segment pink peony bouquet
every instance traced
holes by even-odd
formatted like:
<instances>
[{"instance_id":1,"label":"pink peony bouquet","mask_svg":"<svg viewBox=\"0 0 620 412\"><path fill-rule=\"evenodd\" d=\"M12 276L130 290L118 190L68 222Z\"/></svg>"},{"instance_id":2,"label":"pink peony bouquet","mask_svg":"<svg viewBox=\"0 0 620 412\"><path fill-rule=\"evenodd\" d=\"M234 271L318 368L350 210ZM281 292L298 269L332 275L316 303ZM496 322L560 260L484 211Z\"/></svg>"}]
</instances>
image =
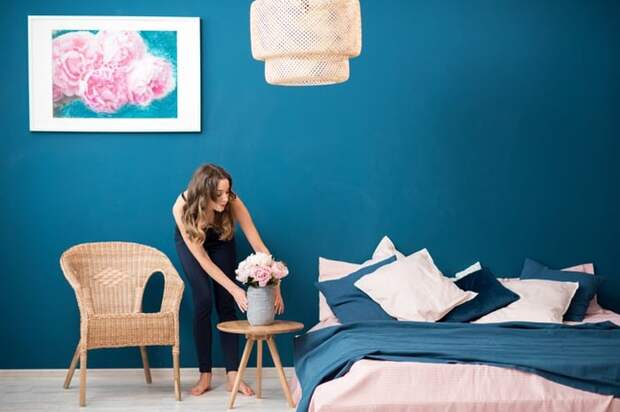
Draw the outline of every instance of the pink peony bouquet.
<instances>
[{"instance_id":1,"label":"pink peony bouquet","mask_svg":"<svg viewBox=\"0 0 620 412\"><path fill-rule=\"evenodd\" d=\"M59 107L75 99L81 99L87 107L98 113L114 113L127 104L144 107L149 105L153 100L165 97L176 87L173 67L168 60L151 55L148 51L145 43L139 33L134 31L107 31L103 30L95 34L85 31L69 32L54 38L52 44L53 76L53 98L55 107Z\"/></svg>"},{"instance_id":2,"label":"pink peony bouquet","mask_svg":"<svg viewBox=\"0 0 620 412\"><path fill-rule=\"evenodd\" d=\"M255 287L263 287L278 284L282 278L286 277L289 273L288 269L284 263L273 259L271 255L260 252L249 256L239 264L235 272L237 274L236 279L244 284Z\"/></svg>"}]
</instances>

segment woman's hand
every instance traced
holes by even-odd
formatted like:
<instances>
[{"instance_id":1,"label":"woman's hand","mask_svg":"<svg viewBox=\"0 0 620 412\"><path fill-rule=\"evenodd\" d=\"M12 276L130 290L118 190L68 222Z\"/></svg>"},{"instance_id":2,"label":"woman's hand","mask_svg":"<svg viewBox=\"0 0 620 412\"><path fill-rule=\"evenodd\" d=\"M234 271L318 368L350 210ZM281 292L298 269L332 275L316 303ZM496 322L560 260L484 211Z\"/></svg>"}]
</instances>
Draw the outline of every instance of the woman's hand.
<instances>
[{"instance_id":1,"label":"woman's hand","mask_svg":"<svg viewBox=\"0 0 620 412\"><path fill-rule=\"evenodd\" d=\"M242 288L238 287L231 293L240 310L244 313L246 312L248 307L248 303L246 293Z\"/></svg>"},{"instance_id":2,"label":"woman's hand","mask_svg":"<svg viewBox=\"0 0 620 412\"><path fill-rule=\"evenodd\" d=\"M279 315L283 313L284 311L284 303L281 292L280 287L275 288L275 299L274 303L275 313Z\"/></svg>"}]
</instances>

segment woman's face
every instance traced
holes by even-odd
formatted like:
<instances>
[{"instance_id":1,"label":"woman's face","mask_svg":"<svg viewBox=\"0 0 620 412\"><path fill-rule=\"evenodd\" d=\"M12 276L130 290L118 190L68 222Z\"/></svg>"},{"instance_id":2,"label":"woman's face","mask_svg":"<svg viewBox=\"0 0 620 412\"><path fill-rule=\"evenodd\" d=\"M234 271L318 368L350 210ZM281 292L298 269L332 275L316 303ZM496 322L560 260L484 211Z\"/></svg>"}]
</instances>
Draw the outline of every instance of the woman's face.
<instances>
[{"instance_id":1,"label":"woman's face","mask_svg":"<svg viewBox=\"0 0 620 412\"><path fill-rule=\"evenodd\" d=\"M222 212L225 208L229 201L230 188L230 184L227 179L223 179L218 182L216 193L216 200L214 201L210 199L209 204L210 208L211 208L217 212Z\"/></svg>"}]
</instances>

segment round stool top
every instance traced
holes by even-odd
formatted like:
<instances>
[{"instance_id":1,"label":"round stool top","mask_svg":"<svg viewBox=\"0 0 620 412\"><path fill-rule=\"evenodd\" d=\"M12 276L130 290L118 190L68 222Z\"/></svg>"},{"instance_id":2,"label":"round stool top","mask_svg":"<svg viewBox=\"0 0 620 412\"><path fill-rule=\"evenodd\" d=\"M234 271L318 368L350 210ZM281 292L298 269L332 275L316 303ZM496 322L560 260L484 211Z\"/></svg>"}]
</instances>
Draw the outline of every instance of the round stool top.
<instances>
[{"instance_id":1,"label":"round stool top","mask_svg":"<svg viewBox=\"0 0 620 412\"><path fill-rule=\"evenodd\" d=\"M294 332L303 329L304 325L299 322L283 320L276 320L271 325L257 326L251 326L247 320L239 320L235 321L230 321L219 323L216 327L221 331L229 333L252 335L260 336L261 335L271 335Z\"/></svg>"}]
</instances>

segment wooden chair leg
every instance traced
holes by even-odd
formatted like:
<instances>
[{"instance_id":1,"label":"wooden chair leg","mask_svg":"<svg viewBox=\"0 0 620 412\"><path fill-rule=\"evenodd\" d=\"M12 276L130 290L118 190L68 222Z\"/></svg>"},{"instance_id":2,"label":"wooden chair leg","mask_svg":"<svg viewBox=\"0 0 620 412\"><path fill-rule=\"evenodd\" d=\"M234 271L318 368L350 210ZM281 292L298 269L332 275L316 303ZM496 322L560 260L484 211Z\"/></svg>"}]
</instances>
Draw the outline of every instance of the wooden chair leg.
<instances>
[{"instance_id":1,"label":"wooden chair leg","mask_svg":"<svg viewBox=\"0 0 620 412\"><path fill-rule=\"evenodd\" d=\"M181 397L180 374L180 357L179 348L173 347L172 351L173 353L173 374L174 384L175 396L177 401L181 401Z\"/></svg>"},{"instance_id":2,"label":"wooden chair leg","mask_svg":"<svg viewBox=\"0 0 620 412\"><path fill-rule=\"evenodd\" d=\"M263 339L259 339L256 341L257 347L257 361L256 378L257 382L256 387L257 388L256 393L256 398L259 399L263 396L261 395L262 385L262 347L263 349L262 343Z\"/></svg>"},{"instance_id":3,"label":"wooden chair leg","mask_svg":"<svg viewBox=\"0 0 620 412\"><path fill-rule=\"evenodd\" d=\"M240 363L230 397L229 402L228 409L232 409L233 407L237 392L245 370L253 346L254 340L253 338L248 336L242 357Z\"/></svg>"},{"instance_id":4,"label":"wooden chair leg","mask_svg":"<svg viewBox=\"0 0 620 412\"><path fill-rule=\"evenodd\" d=\"M146 381L147 385L152 383L152 379L149 364L147 351L145 346L141 346L139 347L140 351L143 365L145 376Z\"/></svg>"},{"instance_id":5,"label":"wooden chair leg","mask_svg":"<svg viewBox=\"0 0 620 412\"><path fill-rule=\"evenodd\" d=\"M292 409L295 406L293 402L289 387L287 382L277 349L272 335L267 338L267 343L274 363L279 374L280 382L289 405Z\"/></svg>"},{"instance_id":6,"label":"wooden chair leg","mask_svg":"<svg viewBox=\"0 0 620 412\"><path fill-rule=\"evenodd\" d=\"M81 349L80 352L80 406L86 406L86 385L87 363L87 349Z\"/></svg>"},{"instance_id":7,"label":"wooden chair leg","mask_svg":"<svg viewBox=\"0 0 620 412\"><path fill-rule=\"evenodd\" d=\"M68 389L69 387L75 371L80 354L80 343L78 343L74 354L68 371L66 377L64 384L64 389Z\"/></svg>"}]
</instances>

